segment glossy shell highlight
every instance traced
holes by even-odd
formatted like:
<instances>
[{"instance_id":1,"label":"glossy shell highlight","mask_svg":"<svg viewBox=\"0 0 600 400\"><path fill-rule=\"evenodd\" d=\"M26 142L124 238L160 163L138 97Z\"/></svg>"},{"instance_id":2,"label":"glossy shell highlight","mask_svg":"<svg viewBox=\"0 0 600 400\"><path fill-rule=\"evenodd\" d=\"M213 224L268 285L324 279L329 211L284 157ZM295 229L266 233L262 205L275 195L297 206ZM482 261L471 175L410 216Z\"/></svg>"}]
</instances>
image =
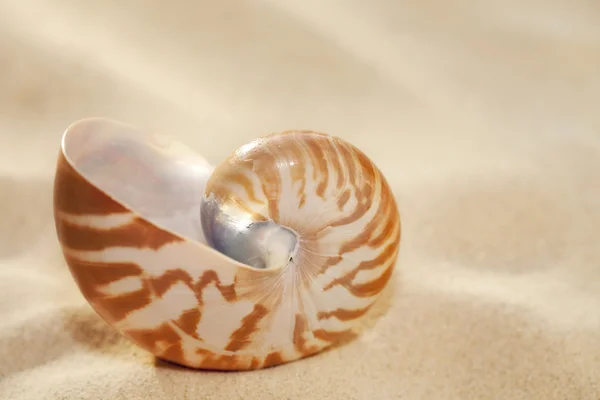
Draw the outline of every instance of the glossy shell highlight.
<instances>
[{"instance_id":1,"label":"glossy shell highlight","mask_svg":"<svg viewBox=\"0 0 600 400\"><path fill-rule=\"evenodd\" d=\"M400 243L400 217L393 194L379 169L357 148L338 138L310 131L294 131L267 135L241 147L215 168L190 149L163 136L149 134L120 123L104 119L86 119L71 125L64 134L58 159L54 191L54 212L58 238L67 264L84 297L103 319L133 342L162 359L193 368L225 370L258 369L293 361L316 353L354 334L359 321L376 301L393 273ZM256 269L216 250L210 220L214 216L200 208L210 197L230 219L244 227L264 221L293 232L298 240L289 256L269 258L268 268Z\"/></svg>"}]
</instances>

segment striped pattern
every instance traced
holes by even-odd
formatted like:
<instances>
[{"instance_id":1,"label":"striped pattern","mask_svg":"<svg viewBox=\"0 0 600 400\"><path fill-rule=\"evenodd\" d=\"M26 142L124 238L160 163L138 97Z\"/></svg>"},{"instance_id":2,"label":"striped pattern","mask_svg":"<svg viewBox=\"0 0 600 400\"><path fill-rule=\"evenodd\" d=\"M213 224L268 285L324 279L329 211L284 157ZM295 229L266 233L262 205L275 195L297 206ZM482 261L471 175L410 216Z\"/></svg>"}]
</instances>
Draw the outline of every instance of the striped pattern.
<instances>
[{"instance_id":1,"label":"striped pattern","mask_svg":"<svg viewBox=\"0 0 600 400\"><path fill-rule=\"evenodd\" d=\"M356 322L369 310L392 275L400 240L400 219L392 193L380 172L359 150L341 140L313 132L287 132L266 137L241 148L216 169L208 184L208 191L214 193L220 201L242 210L256 220L271 219L298 232L301 238L300 249L294 261L283 268L271 270L256 270L239 264L202 244L177 236L139 217L81 175L62 153L58 159L54 197L57 234L67 263L84 296L100 316L131 340L161 358L194 368L232 370L265 368L309 356L341 340L355 335Z\"/></svg>"}]
</instances>

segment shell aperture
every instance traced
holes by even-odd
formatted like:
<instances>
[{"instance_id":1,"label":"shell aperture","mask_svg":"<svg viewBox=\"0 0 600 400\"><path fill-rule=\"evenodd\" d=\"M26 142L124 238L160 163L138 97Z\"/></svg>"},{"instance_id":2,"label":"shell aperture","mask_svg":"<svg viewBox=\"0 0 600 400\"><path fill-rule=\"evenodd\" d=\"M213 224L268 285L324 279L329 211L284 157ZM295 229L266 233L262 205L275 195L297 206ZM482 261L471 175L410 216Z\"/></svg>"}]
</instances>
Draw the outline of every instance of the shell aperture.
<instances>
[{"instance_id":1,"label":"shell aperture","mask_svg":"<svg viewBox=\"0 0 600 400\"><path fill-rule=\"evenodd\" d=\"M93 119L76 122L65 133L57 166L55 186L55 218L58 237L69 268L82 292L95 311L123 335L160 358L195 368L230 370L257 369L296 360L318 352L355 333L356 325L378 298L394 270L400 239L400 218L393 194L380 171L361 151L341 139L315 132L297 131L273 134L251 141L214 168L182 144L160 139L111 120Z\"/></svg>"}]
</instances>

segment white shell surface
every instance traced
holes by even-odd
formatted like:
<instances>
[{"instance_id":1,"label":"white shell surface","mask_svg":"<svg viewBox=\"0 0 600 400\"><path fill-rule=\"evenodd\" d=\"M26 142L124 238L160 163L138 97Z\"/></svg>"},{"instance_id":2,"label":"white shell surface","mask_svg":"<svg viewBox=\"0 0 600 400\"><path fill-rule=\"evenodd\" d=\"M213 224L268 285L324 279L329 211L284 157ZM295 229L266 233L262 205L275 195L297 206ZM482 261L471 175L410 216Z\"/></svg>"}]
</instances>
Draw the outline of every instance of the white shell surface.
<instances>
[{"instance_id":1,"label":"white shell surface","mask_svg":"<svg viewBox=\"0 0 600 400\"><path fill-rule=\"evenodd\" d=\"M55 201L57 231L68 265L87 300L104 319L133 341L162 358L191 367L213 369L256 369L306 357L354 334L354 323L371 307L393 272L400 239L400 219L392 193L377 167L357 149L342 140L315 132L299 131L276 134L255 140L236 151L216 169L184 146L113 121L92 118L72 125L65 134L56 176ZM270 221L298 233L299 245L291 263L276 260L270 269L258 270L227 257L206 244L200 222L200 203L205 190L229 213L248 221Z\"/></svg>"}]
</instances>

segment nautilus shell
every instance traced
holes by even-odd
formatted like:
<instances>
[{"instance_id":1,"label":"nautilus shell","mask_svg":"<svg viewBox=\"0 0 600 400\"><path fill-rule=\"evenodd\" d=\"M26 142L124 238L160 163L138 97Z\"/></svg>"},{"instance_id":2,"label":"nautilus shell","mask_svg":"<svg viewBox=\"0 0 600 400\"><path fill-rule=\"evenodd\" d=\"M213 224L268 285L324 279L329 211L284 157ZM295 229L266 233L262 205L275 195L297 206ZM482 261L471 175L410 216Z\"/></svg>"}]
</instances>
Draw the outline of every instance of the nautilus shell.
<instances>
[{"instance_id":1,"label":"nautilus shell","mask_svg":"<svg viewBox=\"0 0 600 400\"><path fill-rule=\"evenodd\" d=\"M55 176L54 207L57 235L67 264L85 299L101 317L124 336L163 360L195 368L225 370L257 369L293 361L316 353L353 334L360 320L374 304L394 271L400 240L400 217L395 199L379 168L361 151L339 138L311 131L292 131L266 135L238 148L216 168L179 142L106 119L86 119L72 124L64 133Z\"/></svg>"}]
</instances>

